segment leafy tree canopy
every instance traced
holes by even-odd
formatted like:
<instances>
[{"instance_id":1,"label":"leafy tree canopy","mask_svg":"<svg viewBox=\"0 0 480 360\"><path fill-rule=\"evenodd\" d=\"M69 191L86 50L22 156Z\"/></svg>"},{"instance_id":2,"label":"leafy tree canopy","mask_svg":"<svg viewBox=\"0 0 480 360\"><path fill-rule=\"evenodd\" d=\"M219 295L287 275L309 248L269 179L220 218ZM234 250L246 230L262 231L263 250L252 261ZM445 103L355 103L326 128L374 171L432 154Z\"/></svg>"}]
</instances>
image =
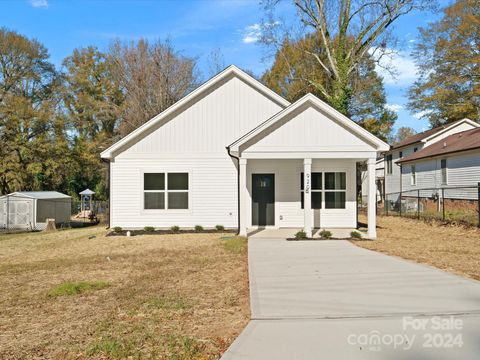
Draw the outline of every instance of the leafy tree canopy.
<instances>
[{"instance_id":1,"label":"leafy tree canopy","mask_svg":"<svg viewBox=\"0 0 480 360\"><path fill-rule=\"evenodd\" d=\"M419 78L409 90L409 109L422 113L424 118L428 119L433 127L449 123L464 118L480 121L480 8L478 0L458 0L452 5L444 9L443 17L438 21L420 29L420 38L413 53L419 70Z\"/></svg>"}]
</instances>

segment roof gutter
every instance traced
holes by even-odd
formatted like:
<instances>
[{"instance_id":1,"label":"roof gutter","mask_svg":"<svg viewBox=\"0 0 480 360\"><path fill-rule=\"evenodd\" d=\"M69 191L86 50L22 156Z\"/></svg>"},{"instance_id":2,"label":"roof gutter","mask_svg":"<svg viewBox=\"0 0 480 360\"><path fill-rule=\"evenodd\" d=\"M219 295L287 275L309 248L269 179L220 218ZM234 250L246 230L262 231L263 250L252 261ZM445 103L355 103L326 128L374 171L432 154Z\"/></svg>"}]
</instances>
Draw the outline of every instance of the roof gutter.
<instances>
[{"instance_id":1,"label":"roof gutter","mask_svg":"<svg viewBox=\"0 0 480 360\"><path fill-rule=\"evenodd\" d=\"M237 195L237 225L238 223L237 231L237 235L239 235L240 231L240 172L239 157L231 154L230 147L231 146L227 146L226 148L229 156L237 161Z\"/></svg>"},{"instance_id":2,"label":"roof gutter","mask_svg":"<svg viewBox=\"0 0 480 360\"><path fill-rule=\"evenodd\" d=\"M465 152L480 149L480 145L472 148L459 150L455 150L439 154L435 154L421 157L409 160L410 159L404 160L400 160L396 162L396 163L400 164L405 163L428 159L439 157L446 155L450 155L452 154Z\"/></svg>"}]
</instances>

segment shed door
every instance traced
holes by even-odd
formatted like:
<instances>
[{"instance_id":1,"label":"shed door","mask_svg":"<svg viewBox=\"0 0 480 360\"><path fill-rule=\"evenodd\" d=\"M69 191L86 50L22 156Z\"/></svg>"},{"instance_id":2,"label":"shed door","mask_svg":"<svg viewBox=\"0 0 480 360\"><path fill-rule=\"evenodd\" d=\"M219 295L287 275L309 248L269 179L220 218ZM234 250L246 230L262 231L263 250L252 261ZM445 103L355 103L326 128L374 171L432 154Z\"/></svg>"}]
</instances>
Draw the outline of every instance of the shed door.
<instances>
[{"instance_id":1,"label":"shed door","mask_svg":"<svg viewBox=\"0 0 480 360\"><path fill-rule=\"evenodd\" d=\"M7 226L11 228L21 228L30 226L31 220L31 200L9 200L7 205L8 217L8 221Z\"/></svg>"}]
</instances>

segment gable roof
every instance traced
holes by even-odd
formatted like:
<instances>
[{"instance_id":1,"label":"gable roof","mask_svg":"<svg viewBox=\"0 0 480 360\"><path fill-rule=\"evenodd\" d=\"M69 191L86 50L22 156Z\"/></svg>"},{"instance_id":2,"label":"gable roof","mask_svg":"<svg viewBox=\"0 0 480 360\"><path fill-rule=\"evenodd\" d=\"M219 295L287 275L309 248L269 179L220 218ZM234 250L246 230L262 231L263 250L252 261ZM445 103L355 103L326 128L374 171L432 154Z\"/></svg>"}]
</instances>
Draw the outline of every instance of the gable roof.
<instances>
[{"instance_id":1,"label":"gable roof","mask_svg":"<svg viewBox=\"0 0 480 360\"><path fill-rule=\"evenodd\" d=\"M243 81L262 94L278 104L282 107L287 107L290 103L285 99L234 65L231 65L225 69L168 108L145 123L105 150L100 154L103 159L111 159L116 151L133 143L138 139L147 131L176 111L186 106L207 92L221 85L223 81L231 77L236 77Z\"/></svg>"},{"instance_id":2,"label":"gable roof","mask_svg":"<svg viewBox=\"0 0 480 360\"><path fill-rule=\"evenodd\" d=\"M65 194L59 192L53 191L18 191L20 192L15 192L4 196L21 196L30 198L35 199L67 199L71 198L71 197Z\"/></svg>"},{"instance_id":3,"label":"gable roof","mask_svg":"<svg viewBox=\"0 0 480 360\"><path fill-rule=\"evenodd\" d=\"M413 161L431 157L439 156L449 154L471 150L480 149L480 128L477 128L453 134L421 150L403 158L397 161L397 163L401 163Z\"/></svg>"},{"instance_id":4,"label":"gable roof","mask_svg":"<svg viewBox=\"0 0 480 360\"><path fill-rule=\"evenodd\" d=\"M420 133L415 134L397 143L392 146L392 150L395 149L421 142L425 142L439 135L444 132L461 124L466 123L470 124L470 125L478 127L479 124L469 119L464 119L460 120L425 131Z\"/></svg>"},{"instance_id":5,"label":"gable roof","mask_svg":"<svg viewBox=\"0 0 480 360\"><path fill-rule=\"evenodd\" d=\"M267 132L268 129L302 106L307 104L316 107L330 116L357 136L376 147L377 151L386 151L389 149L389 145L372 134L353 121L330 106L312 94L310 92L284 109L237 140L227 147L231 152L239 152L239 147L263 132Z\"/></svg>"}]
</instances>

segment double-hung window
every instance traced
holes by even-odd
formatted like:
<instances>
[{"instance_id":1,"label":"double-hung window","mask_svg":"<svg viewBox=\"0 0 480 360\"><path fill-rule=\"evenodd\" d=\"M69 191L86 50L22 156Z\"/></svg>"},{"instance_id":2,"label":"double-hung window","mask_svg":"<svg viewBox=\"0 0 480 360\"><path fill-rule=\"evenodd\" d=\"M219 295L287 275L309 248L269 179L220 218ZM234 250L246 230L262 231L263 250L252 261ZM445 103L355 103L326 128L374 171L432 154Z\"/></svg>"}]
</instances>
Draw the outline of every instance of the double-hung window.
<instances>
[{"instance_id":1,"label":"double-hung window","mask_svg":"<svg viewBox=\"0 0 480 360\"><path fill-rule=\"evenodd\" d=\"M411 165L411 185L416 185L416 167L415 165Z\"/></svg>"},{"instance_id":2,"label":"double-hung window","mask_svg":"<svg viewBox=\"0 0 480 360\"><path fill-rule=\"evenodd\" d=\"M325 209L344 209L346 202L346 172L325 172Z\"/></svg>"},{"instance_id":3,"label":"double-hung window","mask_svg":"<svg viewBox=\"0 0 480 360\"><path fill-rule=\"evenodd\" d=\"M188 209L189 183L188 173L175 173L144 173L144 209Z\"/></svg>"},{"instance_id":4,"label":"double-hung window","mask_svg":"<svg viewBox=\"0 0 480 360\"><path fill-rule=\"evenodd\" d=\"M321 209L322 199L322 172L311 172L311 209ZM301 173L301 208L304 209L304 173Z\"/></svg>"}]
</instances>

